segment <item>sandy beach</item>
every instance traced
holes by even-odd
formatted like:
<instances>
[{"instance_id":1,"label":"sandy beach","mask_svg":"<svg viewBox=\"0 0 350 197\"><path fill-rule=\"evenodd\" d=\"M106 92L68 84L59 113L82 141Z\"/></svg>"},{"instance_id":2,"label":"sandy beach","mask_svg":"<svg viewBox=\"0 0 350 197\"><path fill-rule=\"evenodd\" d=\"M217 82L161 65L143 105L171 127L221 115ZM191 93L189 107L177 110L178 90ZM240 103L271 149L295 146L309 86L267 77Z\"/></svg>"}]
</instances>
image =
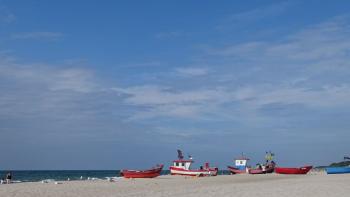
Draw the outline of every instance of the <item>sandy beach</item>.
<instances>
[{"instance_id":1,"label":"sandy beach","mask_svg":"<svg viewBox=\"0 0 350 197\"><path fill-rule=\"evenodd\" d=\"M0 196L13 197L92 197L98 196L103 197L128 196L148 196L152 197L169 196L190 196L194 197L205 196L251 196L270 197L285 196L332 197L344 197L349 195L350 191L350 174L340 175L326 175L322 173L304 175L280 175L276 174L262 175L225 175L214 177L208 177L196 178L166 175L151 179L127 179L121 178L114 182L108 182L107 180L87 181L64 181L60 184L35 182L29 183L19 183L7 185L0 185Z\"/></svg>"}]
</instances>

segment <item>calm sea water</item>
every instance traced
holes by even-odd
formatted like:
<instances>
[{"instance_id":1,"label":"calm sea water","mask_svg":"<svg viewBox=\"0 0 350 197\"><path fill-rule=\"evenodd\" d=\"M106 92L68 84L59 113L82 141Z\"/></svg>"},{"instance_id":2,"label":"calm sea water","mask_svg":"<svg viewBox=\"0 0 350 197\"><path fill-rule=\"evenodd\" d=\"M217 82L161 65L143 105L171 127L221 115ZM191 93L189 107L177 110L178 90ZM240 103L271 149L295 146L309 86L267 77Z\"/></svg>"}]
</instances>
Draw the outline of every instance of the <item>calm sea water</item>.
<instances>
[{"instance_id":1,"label":"calm sea water","mask_svg":"<svg viewBox=\"0 0 350 197\"><path fill-rule=\"evenodd\" d=\"M14 181L29 182L39 181L47 179L51 179L59 181L66 180L69 178L71 180L80 180L81 176L83 179L87 179L88 177L93 178L106 179L106 177L115 177L119 176L119 170L65 170L61 170L57 171L53 170L42 170L37 171L11 171L13 178ZM0 176L4 178L7 172L7 171L0 171Z\"/></svg>"},{"instance_id":2,"label":"calm sea water","mask_svg":"<svg viewBox=\"0 0 350 197\"><path fill-rule=\"evenodd\" d=\"M80 180L81 176L84 180L88 179L88 177L92 178L105 179L108 177L119 177L120 175L120 171L118 170L61 170L57 171L53 170L40 170L38 171L11 171L13 178L14 181L29 182L34 182L43 180L50 179L58 181L63 181L68 179L73 180ZM9 171L0 171L0 178L4 178L6 174ZM230 173L226 170L220 170L218 175L228 174ZM164 175L168 174L171 172L168 170L163 170L161 174Z\"/></svg>"}]
</instances>

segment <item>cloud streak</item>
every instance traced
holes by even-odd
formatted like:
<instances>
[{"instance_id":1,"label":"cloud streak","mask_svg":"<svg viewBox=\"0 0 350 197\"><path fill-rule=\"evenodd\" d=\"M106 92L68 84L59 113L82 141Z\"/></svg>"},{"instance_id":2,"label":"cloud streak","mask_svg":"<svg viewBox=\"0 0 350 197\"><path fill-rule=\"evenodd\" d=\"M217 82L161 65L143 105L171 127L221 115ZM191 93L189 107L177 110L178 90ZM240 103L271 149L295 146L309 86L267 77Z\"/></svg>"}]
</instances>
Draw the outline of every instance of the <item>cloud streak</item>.
<instances>
[{"instance_id":1,"label":"cloud streak","mask_svg":"<svg viewBox=\"0 0 350 197\"><path fill-rule=\"evenodd\" d=\"M8 23L6 24L14 22L16 20L16 16L7 8L3 6L0 6L0 22L4 23Z\"/></svg>"},{"instance_id":2,"label":"cloud streak","mask_svg":"<svg viewBox=\"0 0 350 197\"><path fill-rule=\"evenodd\" d=\"M285 70L290 71L289 76L293 77L297 77L296 74L303 72L308 76L303 78L307 78L315 74L320 74L321 72L338 70L344 72L349 72L348 66L350 42L349 33L350 28L344 17L337 17L336 18L321 24L310 27L295 34L287 36L277 41L273 41L269 42L265 41L260 41L248 42L224 47L217 49L213 49L208 53L214 56L218 56L223 58L227 58L228 61L232 61L236 60L241 62L241 64L247 64L267 70L276 68L276 71Z\"/></svg>"},{"instance_id":3,"label":"cloud streak","mask_svg":"<svg viewBox=\"0 0 350 197\"><path fill-rule=\"evenodd\" d=\"M291 7L294 3L290 1L286 1L278 3L260 7L246 11L236 13L226 17L217 27L216 25L216 29L221 30L227 29L228 28L232 28L232 26L243 25L249 24L254 22L268 18L269 18L280 15L287 11L287 9Z\"/></svg>"},{"instance_id":4,"label":"cloud streak","mask_svg":"<svg viewBox=\"0 0 350 197\"><path fill-rule=\"evenodd\" d=\"M1 108L0 113L0 117L17 117L19 120L25 117L55 117L60 119L64 119L68 118L67 114L77 114L76 109L82 109L84 102L90 102L88 97L93 93L97 93L101 91L94 75L91 71L77 68L70 68L58 69L48 65L30 64L21 64L7 61L5 57L5 61L0 60L0 74L2 87L0 86L1 95L0 104ZM80 116L86 115L93 111L88 111L81 110ZM77 102L81 99L81 103Z\"/></svg>"},{"instance_id":5,"label":"cloud streak","mask_svg":"<svg viewBox=\"0 0 350 197\"><path fill-rule=\"evenodd\" d=\"M262 7L257 8L247 11L235 14L229 17L230 18L229 20L234 22L235 21L250 21L257 20L262 18L275 16L281 14L286 11L287 8L291 6L291 2L285 1L285 2L274 4Z\"/></svg>"},{"instance_id":6,"label":"cloud streak","mask_svg":"<svg viewBox=\"0 0 350 197\"><path fill-rule=\"evenodd\" d=\"M187 77L196 76L203 76L208 74L208 69L206 68L190 67L186 68L177 68L176 70L179 75Z\"/></svg>"},{"instance_id":7,"label":"cloud streak","mask_svg":"<svg viewBox=\"0 0 350 197\"><path fill-rule=\"evenodd\" d=\"M12 39L17 40L25 40L29 39L40 40L45 40L56 41L61 39L65 36L62 33L58 32L36 31L38 32L27 32L12 34L11 37Z\"/></svg>"},{"instance_id":8,"label":"cloud streak","mask_svg":"<svg viewBox=\"0 0 350 197\"><path fill-rule=\"evenodd\" d=\"M288 35L276 41L259 41L249 42L218 48L213 48L205 54L206 58L225 60L224 64L218 67L216 72L209 73L207 69L191 67L185 68L177 68L176 72L182 77L208 76L206 83L212 86L202 87L193 87L188 90L182 90L175 87L168 87L156 85L137 86L125 88L116 88L112 89L124 95L124 103L138 108L131 119L135 120L165 118L187 118L211 120L234 119L244 122L252 119L261 120L267 120L274 116L263 114L259 114L261 109L266 109L275 104L283 106L288 110L290 106L299 105L304 109L333 110L343 107L350 107L350 102L346 99L350 96L349 79L346 77L350 71L349 66L350 59L348 50L350 49L349 25L343 17L337 17L323 23L309 27L296 33ZM245 70L250 71L243 75L238 72ZM233 78L227 77L227 73L233 73ZM235 71L235 67L246 68ZM245 83L238 86L234 82ZM234 62L235 66L228 66ZM225 78L224 84L221 79ZM181 79L172 79L176 81Z\"/></svg>"}]
</instances>

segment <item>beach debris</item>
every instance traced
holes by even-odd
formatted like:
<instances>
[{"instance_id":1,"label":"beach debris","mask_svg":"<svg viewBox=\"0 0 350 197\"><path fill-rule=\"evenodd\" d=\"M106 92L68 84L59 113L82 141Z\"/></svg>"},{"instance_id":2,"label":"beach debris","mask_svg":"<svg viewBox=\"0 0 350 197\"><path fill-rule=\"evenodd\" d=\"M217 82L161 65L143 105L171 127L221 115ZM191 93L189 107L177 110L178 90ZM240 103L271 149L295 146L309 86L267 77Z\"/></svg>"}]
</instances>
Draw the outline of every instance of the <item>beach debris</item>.
<instances>
[{"instance_id":1,"label":"beach debris","mask_svg":"<svg viewBox=\"0 0 350 197\"><path fill-rule=\"evenodd\" d=\"M52 179L45 179L40 182L42 183L49 183L55 181Z\"/></svg>"},{"instance_id":2,"label":"beach debris","mask_svg":"<svg viewBox=\"0 0 350 197\"><path fill-rule=\"evenodd\" d=\"M118 180L118 179L122 179L122 177L104 177L106 178L108 182L114 182Z\"/></svg>"}]
</instances>

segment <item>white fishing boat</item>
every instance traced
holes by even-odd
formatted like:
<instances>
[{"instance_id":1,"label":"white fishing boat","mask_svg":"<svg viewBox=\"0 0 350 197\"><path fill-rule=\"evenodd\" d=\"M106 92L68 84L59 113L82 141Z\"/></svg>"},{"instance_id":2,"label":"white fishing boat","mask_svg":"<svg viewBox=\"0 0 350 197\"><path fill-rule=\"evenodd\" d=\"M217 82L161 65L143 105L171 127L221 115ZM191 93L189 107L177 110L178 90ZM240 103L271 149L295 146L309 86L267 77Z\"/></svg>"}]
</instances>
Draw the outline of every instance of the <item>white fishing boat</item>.
<instances>
[{"instance_id":1,"label":"white fishing boat","mask_svg":"<svg viewBox=\"0 0 350 197\"><path fill-rule=\"evenodd\" d=\"M170 169L171 175L176 175L195 176L216 176L218 173L218 168L216 167L211 167L210 168L209 163L205 163L205 164L204 168L202 165L199 169L191 169L191 166L194 161L193 160L190 156L188 160L185 160L180 150L178 150L178 160L174 160L173 162L173 166L170 166Z\"/></svg>"}]
</instances>

